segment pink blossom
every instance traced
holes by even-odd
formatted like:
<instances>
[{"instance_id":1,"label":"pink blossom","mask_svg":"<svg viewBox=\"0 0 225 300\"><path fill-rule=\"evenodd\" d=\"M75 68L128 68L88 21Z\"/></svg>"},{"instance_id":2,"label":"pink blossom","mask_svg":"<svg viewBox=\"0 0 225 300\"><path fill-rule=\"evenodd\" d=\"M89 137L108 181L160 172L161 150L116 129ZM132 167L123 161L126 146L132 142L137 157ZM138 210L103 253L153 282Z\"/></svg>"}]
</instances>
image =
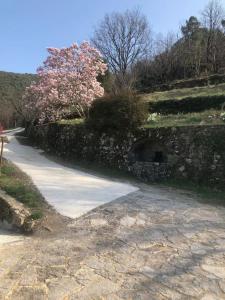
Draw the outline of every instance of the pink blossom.
<instances>
[{"instance_id":1,"label":"pink blossom","mask_svg":"<svg viewBox=\"0 0 225 300\"><path fill-rule=\"evenodd\" d=\"M37 69L38 79L37 83L32 83L26 90L24 98L27 103L26 106L30 113L38 117L40 122L46 121L53 121L61 118L67 112L71 111L71 109L75 110L80 117L85 117L91 104L95 98L103 96L104 90L100 83L97 80L98 75L104 75L107 69L107 65L103 61L102 57L98 50L90 46L89 42L84 42L79 46L73 43L70 47L61 49L55 48L48 48L49 55L43 65Z\"/></svg>"}]
</instances>

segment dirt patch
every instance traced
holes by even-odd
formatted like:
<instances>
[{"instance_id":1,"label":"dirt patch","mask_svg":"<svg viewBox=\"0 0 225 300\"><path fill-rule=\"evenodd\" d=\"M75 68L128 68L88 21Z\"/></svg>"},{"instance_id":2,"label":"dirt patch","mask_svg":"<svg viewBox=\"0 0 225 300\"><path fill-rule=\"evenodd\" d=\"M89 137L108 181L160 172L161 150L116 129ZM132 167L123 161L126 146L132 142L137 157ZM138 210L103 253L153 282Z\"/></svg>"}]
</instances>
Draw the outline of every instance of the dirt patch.
<instances>
[{"instance_id":1,"label":"dirt patch","mask_svg":"<svg viewBox=\"0 0 225 300\"><path fill-rule=\"evenodd\" d=\"M34 232L34 236L41 237L41 238L55 236L56 234L60 234L68 232L68 225L71 221L71 219L67 217L65 217L56 212L54 208L53 208L47 204L46 205L43 210L43 213L44 217L39 220L36 227Z\"/></svg>"}]
</instances>

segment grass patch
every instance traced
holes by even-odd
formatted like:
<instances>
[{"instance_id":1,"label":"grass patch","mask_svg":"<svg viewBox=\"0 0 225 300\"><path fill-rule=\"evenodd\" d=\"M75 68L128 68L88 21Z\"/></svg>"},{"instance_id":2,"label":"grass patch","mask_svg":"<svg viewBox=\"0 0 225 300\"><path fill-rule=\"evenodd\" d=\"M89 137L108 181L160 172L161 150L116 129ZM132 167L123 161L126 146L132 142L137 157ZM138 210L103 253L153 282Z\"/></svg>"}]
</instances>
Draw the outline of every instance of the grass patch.
<instances>
[{"instance_id":1,"label":"grass patch","mask_svg":"<svg viewBox=\"0 0 225 300\"><path fill-rule=\"evenodd\" d=\"M144 127L147 128L167 127L180 126L201 125L225 125L225 112L220 111L216 110L210 110L206 111L195 113L165 115L158 114L154 113L149 115L148 121L145 125Z\"/></svg>"},{"instance_id":2,"label":"grass patch","mask_svg":"<svg viewBox=\"0 0 225 300\"><path fill-rule=\"evenodd\" d=\"M84 121L86 120L79 118L74 118L76 119L61 120L57 122L58 124L69 125L77 125L84 124Z\"/></svg>"},{"instance_id":3,"label":"grass patch","mask_svg":"<svg viewBox=\"0 0 225 300\"><path fill-rule=\"evenodd\" d=\"M173 179L169 179L161 184L163 184L163 185L180 189L190 191L194 193L198 196L198 201L204 203L215 205L218 205L225 206L225 190L215 190L209 187L201 185L197 185L197 184L190 181L184 180Z\"/></svg>"},{"instance_id":4,"label":"grass patch","mask_svg":"<svg viewBox=\"0 0 225 300\"><path fill-rule=\"evenodd\" d=\"M22 203L30 209L32 214L32 219L38 219L42 218L43 214L43 198L39 192L34 186L29 178L21 171L15 166L11 163L3 159L3 163L2 172L0 178L0 188L13 197L18 201Z\"/></svg>"},{"instance_id":5,"label":"grass patch","mask_svg":"<svg viewBox=\"0 0 225 300\"><path fill-rule=\"evenodd\" d=\"M142 95L142 99L146 100L147 101L156 101L171 100L171 99L175 100L179 100L190 97L198 97L203 96L201 97L210 96L214 96L225 95L225 85L224 83L222 84L203 87L185 88L177 89L161 92L155 92L147 94Z\"/></svg>"}]
</instances>

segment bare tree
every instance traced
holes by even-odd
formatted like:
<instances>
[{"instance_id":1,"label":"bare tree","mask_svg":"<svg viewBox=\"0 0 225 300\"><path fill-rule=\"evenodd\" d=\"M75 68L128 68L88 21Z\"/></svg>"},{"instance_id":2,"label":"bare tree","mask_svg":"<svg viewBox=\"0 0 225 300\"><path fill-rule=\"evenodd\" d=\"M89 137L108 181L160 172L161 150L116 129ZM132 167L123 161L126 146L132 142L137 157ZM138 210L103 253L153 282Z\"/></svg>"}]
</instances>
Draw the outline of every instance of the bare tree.
<instances>
[{"instance_id":1,"label":"bare tree","mask_svg":"<svg viewBox=\"0 0 225 300\"><path fill-rule=\"evenodd\" d=\"M218 45L219 43L220 32L222 31L222 27L224 16L224 10L219 0L211 0L205 8L202 13L203 24L208 30L207 44L206 55L207 64L209 65L209 69L212 69L215 73L217 70L217 57L219 53Z\"/></svg>"},{"instance_id":2,"label":"bare tree","mask_svg":"<svg viewBox=\"0 0 225 300\"><path fill-rule=\"evenodd\" d=\"M129 73L129 79L131 76L131 72L132 68L137 61L146 57L149 53L151 42L151 32L149 24L145 16L141 14L139 10L135 9L136 10L128 10L124 13L113 13L109 15L107 14L104 19L99 25L95 32L92 40L93 44L97 47L104 56L108 63L111 69L116 75L120 82L126 80Z\"/></svg>"},{"instance_id":3,"label":"bare tree","mask_svg":"<svg viewBox=\"0 0 225 300\"><path fill-rule=\"evenodd\" d=\"M177 58L177 51L174 51L173 48L178 39L178 38L175 33L171 32L167 32L169 33L165 36L158 35L155 41L155 53L154 66L155 72L157 72L160 78L160 80L165 81L169 80L175 66Z\"/></svg>"},{"instance_id":4,"label":"bare tree","mask_svg":"<svg viewBox=\"0 0 225 300\"><path fill-rule=\"evenodd\" d=\"M212 31L217 29L221 27L222 24L221 24L224 17L224 10L219 0L211 0L206 6L202 13L203 23L205 27Z\"/></svg>"}]
</instances>

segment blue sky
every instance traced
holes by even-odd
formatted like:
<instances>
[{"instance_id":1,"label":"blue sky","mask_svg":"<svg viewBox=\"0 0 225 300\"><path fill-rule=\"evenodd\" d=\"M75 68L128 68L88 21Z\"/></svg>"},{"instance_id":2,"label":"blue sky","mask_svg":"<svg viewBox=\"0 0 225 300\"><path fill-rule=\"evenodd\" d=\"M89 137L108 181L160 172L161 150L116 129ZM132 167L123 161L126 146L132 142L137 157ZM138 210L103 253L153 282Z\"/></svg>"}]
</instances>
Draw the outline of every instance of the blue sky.
<instances>
[{"instance_id":1,"label":"blue sky","mask_svg":"<svg viewBox=\"0 0 225 300\"><path fill-rule=\"evenodd\" d=\"M50 46L55 47L61 47L68 46L73 42L80 42L84 40L88 40L92 35L94 28L103 17L107 13L139 7L144 14L146 14L154 32L164 34L169 31L177 31L180 25L191 15L198 15L208 2L208 0L0 0L0 70L24 73L25 72L35 73L36 69L46 57L46 48Z\"/></svg>"}]
</instances>

